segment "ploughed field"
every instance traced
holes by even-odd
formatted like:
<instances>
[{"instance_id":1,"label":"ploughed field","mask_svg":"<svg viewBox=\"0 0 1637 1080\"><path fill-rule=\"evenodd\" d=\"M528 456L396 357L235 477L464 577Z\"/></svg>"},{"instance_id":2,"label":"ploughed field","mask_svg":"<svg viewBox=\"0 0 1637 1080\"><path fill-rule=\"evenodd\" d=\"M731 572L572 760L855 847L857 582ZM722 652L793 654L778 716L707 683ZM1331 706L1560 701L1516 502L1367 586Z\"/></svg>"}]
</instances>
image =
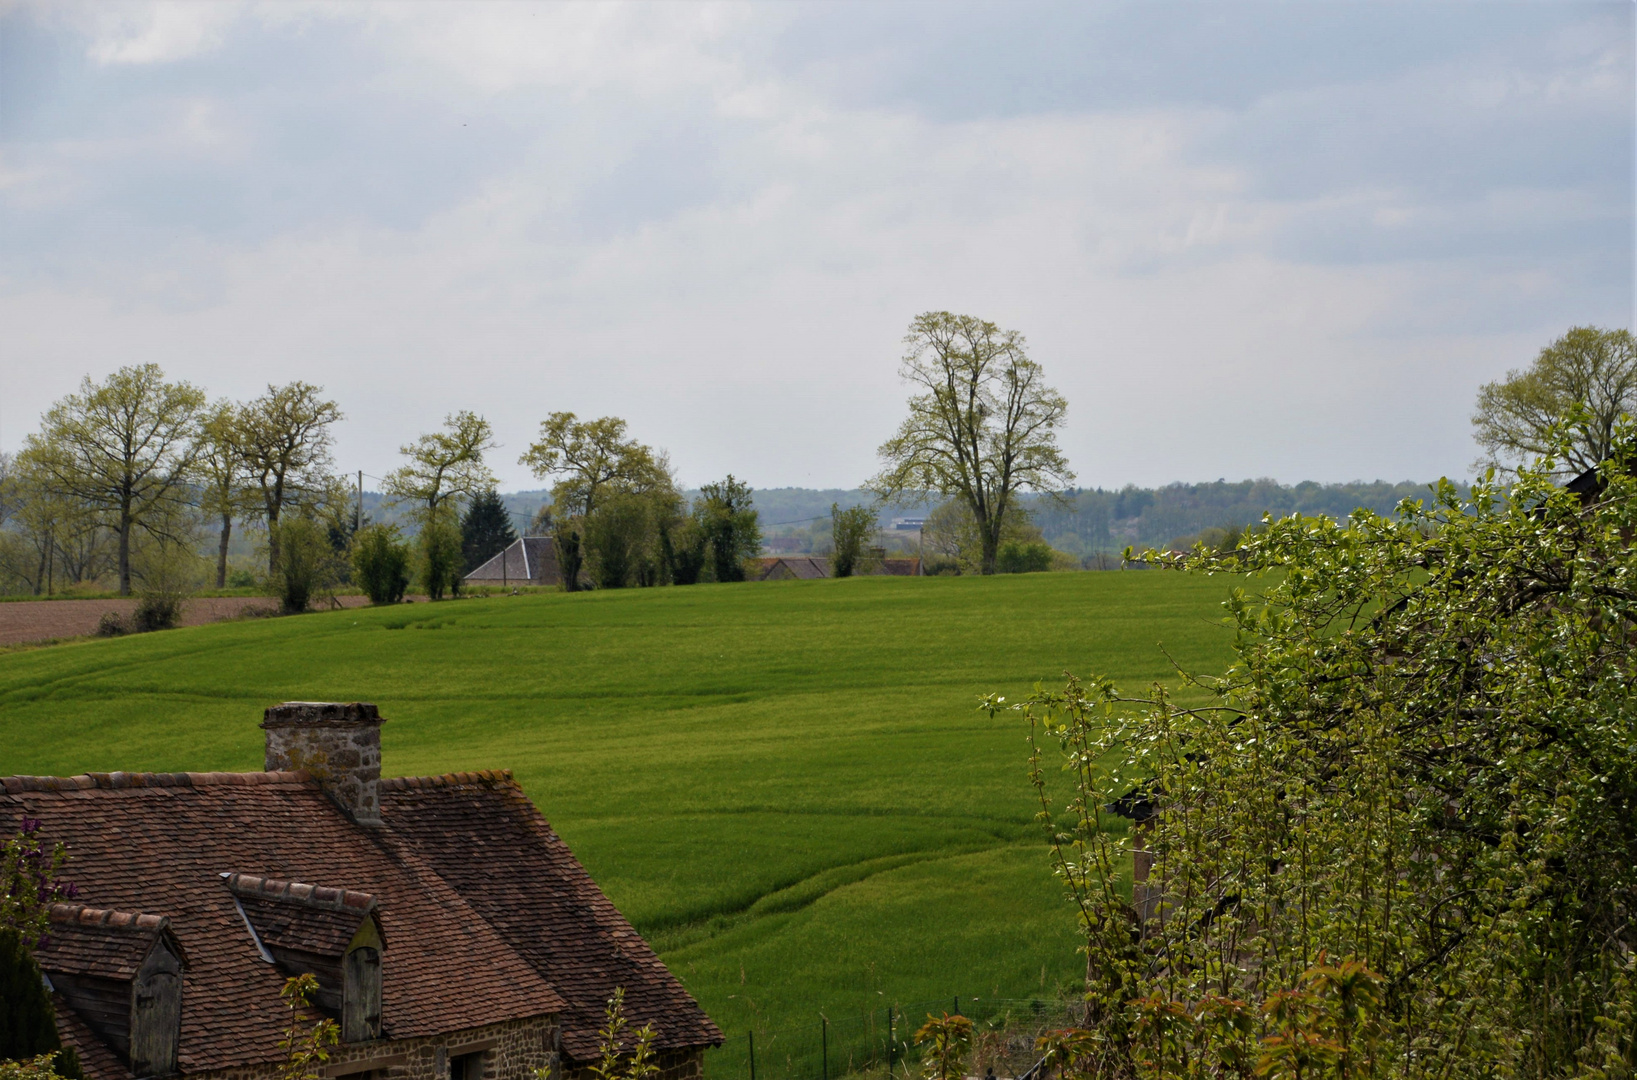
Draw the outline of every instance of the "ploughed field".
<instances>
[{"instance_id":1,"label":"ploughed field","mask_svg":"<svg viewBox=\"0 0 1637 1080\"><path fill-rule=\"evenodd\" d=\"M1014 699L1068 671L1107 673L1129 689L1174 678L1169 655L1189 670L1221 671L1232 641L1220 608L1229 580L1158 572L1108 572L969 578L866 578L475 599L212 625L0 655L0 774L257 769L262 765L261 709L284 700L370 700L381 706L387 776L508 767L614 900L733 1040L752 1027L770 1048L777 1032L815 1027L821 1012L837 1022L896 1002L1047 995L1078 977L1074 915L1051 876L1027 778L1024 727L1012 713L989 718L975 704L989 690Z\"/></svg>"}]
</instances>

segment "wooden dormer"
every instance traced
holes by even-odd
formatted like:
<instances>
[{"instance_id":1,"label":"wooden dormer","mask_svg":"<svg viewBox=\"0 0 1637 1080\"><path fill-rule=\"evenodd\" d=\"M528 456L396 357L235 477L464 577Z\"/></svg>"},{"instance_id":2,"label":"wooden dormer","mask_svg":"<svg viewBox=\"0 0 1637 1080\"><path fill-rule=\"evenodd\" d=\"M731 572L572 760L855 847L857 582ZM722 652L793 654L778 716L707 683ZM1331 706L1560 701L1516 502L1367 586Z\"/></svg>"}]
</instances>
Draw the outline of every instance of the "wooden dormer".
<instances>
[{"instance_id":1,"label":"wooden dormer","mask_svg":"<svg viewBox=\"0 0 1637 1080\"><path fill-rule=\"evenodd\" d=\"M176 1074L180 1033L185 955L166 917L98 909L76 904L55 904L50 907L48 931L35 952L39 964L52 988L100 1038L124 1060L135 1077L158 1077Z\"/></svg>"},{"instance_id":2,"label":"wooden dormer","mask_svg":"<svg viewBox=\"0 0 1637 1080\"><path fill-rule=\"evenodd\" d=\"M235 899L249 934L263 958L292 976L311 973L319 983L317 1004L341 1020L343 1043L382 1038L382 958L386 945L374 896L360 892L239 874L222 874L224 883Z\"/></svg>"}]
</instances>

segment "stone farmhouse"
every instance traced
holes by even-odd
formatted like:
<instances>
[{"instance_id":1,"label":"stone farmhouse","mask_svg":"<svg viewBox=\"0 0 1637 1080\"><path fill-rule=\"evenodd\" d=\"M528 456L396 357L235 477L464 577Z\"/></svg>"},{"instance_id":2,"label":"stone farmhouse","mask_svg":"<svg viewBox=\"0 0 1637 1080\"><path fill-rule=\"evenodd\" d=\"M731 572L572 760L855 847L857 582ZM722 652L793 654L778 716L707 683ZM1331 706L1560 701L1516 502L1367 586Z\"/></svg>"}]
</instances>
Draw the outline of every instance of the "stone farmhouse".
<instances>
[{"instance_id":1,"label":"stone farmhouse","mask_svg":"<svg viewBox=\"0 0 1637 1080\"><path fill-rule=\"evenodd\" d=\"M62 1041L76 1049L89 1080L122 1080L179 1075L217 1080L271 1080L281 1059L278 1044L290 1017L279 994L288 976L311 972L320 986L309 1020L338 1020L342 1039L321 1071L326 1080L524 1080L542 1068L555 1080L582 1080L597 1057L604 1004L621 987L632 1029L651 1023L663 1080L697 1079L706 1047L721 1044L721 1032L604 895L506 770L387 780L380 777L380 718L373 704L297 703L266 709L266 771L257 773L121 773L0 779L0 830L15 832L24 817L39 819L42 839L66 844L80 903L56 905L37 956L51 991Z\"/></svg>"}]
</instances>

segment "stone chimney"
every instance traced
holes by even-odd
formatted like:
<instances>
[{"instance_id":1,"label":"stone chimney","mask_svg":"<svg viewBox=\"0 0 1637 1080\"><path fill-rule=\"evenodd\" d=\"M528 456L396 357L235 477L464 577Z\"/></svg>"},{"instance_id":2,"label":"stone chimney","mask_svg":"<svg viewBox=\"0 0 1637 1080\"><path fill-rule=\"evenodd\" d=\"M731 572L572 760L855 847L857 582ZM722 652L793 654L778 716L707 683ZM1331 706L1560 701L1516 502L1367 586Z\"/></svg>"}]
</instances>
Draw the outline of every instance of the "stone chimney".
<instances>
[{"instance_id":1,"label":"stone chimney","mask_svg":"<svg viewBox=\"0 0 1637 1080\"><path fill-rule=\"evenodd\" d=\"M327 794L356 823L367 826L381 825L378 785L380 776L380 726L383 722L374 703L288 702L266 709L262 727L266 732L265 770L269 771L304 770L319 780Z\"/></svg>"}]
</instances>

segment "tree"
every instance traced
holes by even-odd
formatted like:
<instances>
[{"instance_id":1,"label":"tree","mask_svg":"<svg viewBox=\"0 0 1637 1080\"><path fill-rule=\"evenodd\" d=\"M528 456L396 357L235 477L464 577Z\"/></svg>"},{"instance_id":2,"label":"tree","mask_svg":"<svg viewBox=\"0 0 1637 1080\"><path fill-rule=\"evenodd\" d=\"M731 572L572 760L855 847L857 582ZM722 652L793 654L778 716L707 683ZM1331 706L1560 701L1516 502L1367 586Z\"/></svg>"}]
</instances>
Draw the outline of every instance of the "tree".
<instances>
[{"instance_id":1,"label":"tree","mask_svg":"<svg viewBox=\"0 0 1637 1080\"><path fill-rule=\"evenodd\" d=\"M460 529L449 506L445 505L436 510L427 512L417 537L418 557L418 579L430 600L442 600L446 594L458 594L462 579L462 541Z\"/></svg>"},{"instance_id":2,"label":"tree","mask_svg":"<svg viewBox=\"0 0 1637 1080\"><path fill-rule=\"evenodd\" d=\"M759 520L753 504L752 489L729 474L722 482L703 485L695 510L703 534L710 548L712 566L718 582L735 582L745 580L745 561L759 553L761 546Z\"/></svg>"},{"instance_id":3,"label":"tree","mask_svg":"<svg viewBox=\"0 0 1637 1080\"><path fill-rule=\"evenodd\" d=\"M923 544L928 551L954 563L955 569L964 574L981 573L983 549L982 540L976 519L968 503L962 499L952 499L937 507L927 516L922 529ZM1000 546L1043 542L1041 531L1032 524L1026 510L1015 503L1008 508L1001 525ZM997 569L999 565L999 553L997 549Z\"/></svg>"},{"instance_id":4,"label":"tree","mask_svg":"<svg viewBox=\"0 0 1637 1080\"><path fill-rule=\"evenodd\" d=\"M664 459L642 444L625 438L626 421L610 416L580 423L573 412L555 412L542 422L540 437L519 460L541 478L561 477L552 490L558 517L587 516L593 513L605 488L643 489L670 481Z\"/></svg>"},{"instance_id":5,"label":"tree","mask_svg":"<svg viewBox=\"0 0 1637 1080\"><path fill-rule=\"evenodd\" d=\"M131 593L131 553L134 536L140 532L166 538L173 537L173 518L186 510L198 447L197 422L205 401L204 393L186 382L168 383L157 364L121 368L99 385L86 376L79 392L63 398L42 417L42 431L28 436L22 456L56 494L79 502L98 524L116 536L118 588L122 596Z\"/></svg>"},{"instance_id":6,"label":"tree","mask_svg":"<svg viewBox=\"0 0 1637 1080\"><path fill-rule=\"evenodd\" d=\"M269 544L279 552L269 581L280 600L281 610L288 615L307 611L313 596L333 589L339 576L340 560L323 526L308 515L287 515L269 530Z\"/></svg>"},{"instance_id":7,"label":"tree","mask_svg":"<svg viewBox=\"0 0 1637 1080\"><path fill-rule=\"evenodd\" d=\"M839 578L852 576L866 556L866 545L876 528L876 515L867 507L857 506L843 510L834 502L831 509L832 527L832 551L830 560L833 576Z\"/></svg>"},{"instance_id":8,"label":"tree","mask_svg":"<svg viewBox=\"0 0 1637 1080\"><path fill-rule=\"evenodd\" d=\"M13 1061L34 1059L34 1076L81 1077L81 1072L73 1049L64 1050L56 1029L54 1008L43 983L41 971L15 929L0 926L0 1061L10 1065Z\"/></svg>"},{"instance_id":9,"label":"tree","mask_svg":"<svg viewBox=\"0 0 1637 1080\"><path fill-rule=\"evenodd\" d=\"M479 492L471 501L461 521L462 548L466 573L470 572L509 547L518 538L505 505L493 488Z\"/></svg>"},{"instance_id":10,"label":"tree","mask_svg":"<svg viewBox=\"0 0 1637 1080\"><path fill-rule=\"evenodd\" d=\"M354 580L374 604L393 604L401 601L408 583L409 551L400 540L397 526L385 524L373 524L361 528L353 537L351 556Z\"/></svg>"},{"instance_id":11,"label":"tree","mask_svg":"<svg viewBox=\"0 0 1637 1080\"><path fill-rule=\"evenodd\" d=\"M1505 379L1482 386L1472 421L1476 439L1487 455L1477 465L1520 463L1554 454L1565 472L1577 475L1607 459L1612 449L1614 434L1622 414L1637 415L1637 344L1629 330L1575 327L1543 349L1528 369L1509 371ZM1554 442L1554 427L1572 419L1572 434L1567 446L1560 448Z\"/></svg>"},{"instance_id":12,"label":"tree","mask_svg":"<svg viewBox=\"0 0 1637 1080\"><path fill-rule=\"evenodd\" d=\"M497 480L484 464L484 452L495 447L490 424L486 419L469 411L460 411L445 418L445 431L421 435L414 443L400 447L400 453L410 460L386 478L383 491L397 501L419 504L425 514L433 513L448 500L468 498L493 487Z\"/></svg>"},{"instance_id":13,"label":"tree","mask_svg":"<svg viewBox=\"0 0 1637 1080\"><path fill-rule=\"evenodd\" d=\"M1077 908L1087 949L1087 1020L1106 1075L1183 1075L1142 1065L1163 1047L1161 1023L1198 1032L1235 1001L1254 1029L1285 1040L1266 1073L1296 1076L1303 1045L1344 1075L1566 1076L1587 1060L1634 1062L1630 1010L1637 982L1637 651L1632 648L1637 619L1637 480L1623 464L1601 468L1602 492L1584 497L1551 484L1556 460L1523 467L1511 490L1480 481L1467 499L1445 480L1430 505L1406 500L1393 520L1362 510L1345 522L1290 516L1242 538L1235 552L1150 557L1194 572L1258 574L1255 590L1234 590L1226 607L1238 631L1236 663L1220 678L1188 677L1191 697L1181 705L1162 688L1127 697L1105 680L1077 681L1022 703L1036 741L1030 769L1054 863ZM1121 886L1135 856L1146 875L1127 897ZM1365 1014L1378 1029L1344 1049ZM1067 792L1052 779L1058 750ZM1332 1005L1303 1004L1321 989ZM1114 812L1142 822L1128 832Z\"/></svg>"},{"instance_id":14,"label":"tree","mask_svg":"<svg viewBox=\"0 0 1637 1080\"><path fill-rule=\"evenodd\" d=\"M980 572L992 575L1006 517L1023 488L1059 494L1075 477L1055 440L1066 413L1066 399L1044 384L1042 368L1026 356L1023 336L976 318L941 311L916 316L904 341L908 350L900 365L901 378L925 391L909 398L909 414L895 435L878 449L885 467L868 485L885 501L911 495L923 501L928 492L960 497L971 509L980 539Z\"/></svg>"},{"instance_id":15,"label":"tree","mask_svg":"<svg viewBox=\"0 0 1637 1080\"><path fill-rule=\"evenodd\" d=\"M234 520L255 506L260 494L253 484L239 440L239 406L226 401L217 403L202 421L200 452L198 458L201 481L201 510L219 522L216 576L216 589L225 588L228 556Z\"/></svg>"},{"instance_id":16,"label":"tree","mask_svg":"<svg viewBox=\"0 0 1637 1080\"><path fill-rule=\"evenodd\" d=\"M337 483L332 474L330 427L344 418L336 402L322 399L322 388L298 380L281 387L269 384L266 393L236 410L236 437L242 461L260 497L258 510L269 532L268 573L277 573L280 557L279 524L287 506L314 508L337 499Z\"/></svg>"}]
</instances>

